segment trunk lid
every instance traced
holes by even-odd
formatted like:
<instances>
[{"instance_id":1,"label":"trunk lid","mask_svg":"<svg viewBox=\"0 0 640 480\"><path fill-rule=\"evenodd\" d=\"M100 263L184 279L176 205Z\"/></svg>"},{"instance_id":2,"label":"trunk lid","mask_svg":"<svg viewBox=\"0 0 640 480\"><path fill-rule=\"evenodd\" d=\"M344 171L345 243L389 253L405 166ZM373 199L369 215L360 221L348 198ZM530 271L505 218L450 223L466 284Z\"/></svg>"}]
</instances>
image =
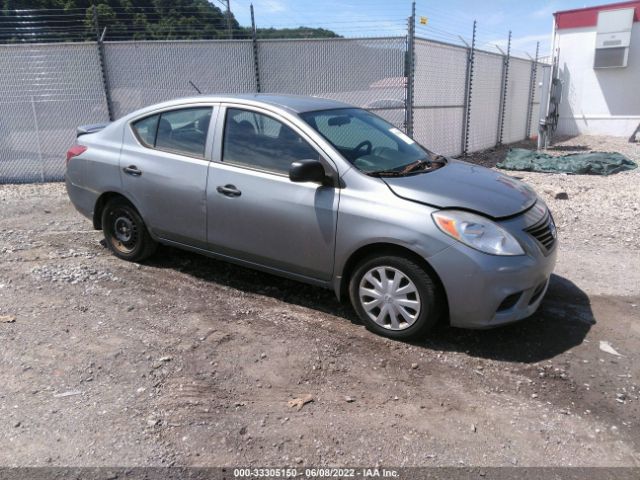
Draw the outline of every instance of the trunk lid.
<instances>
[{"instance_id":1,"label":"trunk lid","mask_svg":"<svg viewBox=\"0 0 640 480\"><path fill-rule=\"evenodd\" d=\"M78 126L76 130L76 138L77 138L83 135L89 134L96 133L104 129L110 123L101 123L97 124L90 124L86 125Z\"/></svg>"}]
</instances>

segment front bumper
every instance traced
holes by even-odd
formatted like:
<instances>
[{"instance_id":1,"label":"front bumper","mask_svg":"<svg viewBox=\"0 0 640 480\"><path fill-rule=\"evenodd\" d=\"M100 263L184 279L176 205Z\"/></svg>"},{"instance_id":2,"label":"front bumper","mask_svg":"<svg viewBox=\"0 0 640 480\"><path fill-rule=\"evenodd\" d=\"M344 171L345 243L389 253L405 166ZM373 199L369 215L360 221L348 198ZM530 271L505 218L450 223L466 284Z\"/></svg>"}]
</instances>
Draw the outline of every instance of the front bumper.
<instances>
[{"instance_id":1,"label":"front bumper","mask_svg":"<svg viewBox=\"0 0 640 480\"><path fill-rule=\"evenodd\" d=\"M537 310L547 289L550 277L555 266L558 247L557 240L550 251L544 251L530 235L523 231L522 219L517 219L507 223L513 223L508 230L512 233L517 232L517 237L525 251L525 255L517 256L496 256L483 253L468 247L460 243L456 243L428 259L429 263L440 277L447 296L450 324L456 327L479 329L497 327L529 317Z\"/></svg>"}]
</instances>

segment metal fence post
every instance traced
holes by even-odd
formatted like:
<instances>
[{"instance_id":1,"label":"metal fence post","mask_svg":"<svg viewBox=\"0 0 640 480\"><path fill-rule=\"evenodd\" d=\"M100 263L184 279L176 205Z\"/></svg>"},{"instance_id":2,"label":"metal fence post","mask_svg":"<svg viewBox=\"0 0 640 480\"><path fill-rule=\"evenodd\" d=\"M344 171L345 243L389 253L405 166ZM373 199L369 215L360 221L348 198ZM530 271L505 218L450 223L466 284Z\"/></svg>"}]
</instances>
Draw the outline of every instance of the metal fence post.
<instances>
[{"instance_id":1,"label":"metal fence post","mask_svg":"<svg viewBox=\"0 0 640 480\"><path fill-rule=\"evenodd\" d=\"M97 45L99 65L105 94L105 98L109 120L113 122L114 118L113 109L111 96L108 79L105 66L105 58L103 38L106 31L106 26L101 36L99 25L97 9L95 4L92 5L93 17L93 21L95 32Z\"/></svg>"},{"instance_id":2,"label":"metal fence post","mask_svg":"<svg viewBox=\"0 0 640 480\"><path fill-rule=\"evenodd\" d=\"M504 123L507 101L508 79L509 74L510 52L512 31L509 31L508 40L507 51L506 55L503 55L503 62L502 78L501 95L499 117L499 123L497 141L497 145L501 145L503 139Z\"/></svg>"},{"instance_id":3,"label":"metal fence post","mask_svg":"<svg viewBox=\"0 0 640 480\"><path fill-rule=\"evenodd\" d=\"M38 154L40 165L40 179L43 184L45 180L44 158L43 160L42 148L37 112L35 105L34 95L30 96L32 111L33 119L35 130L35 137L38 147Z\"/></svg>"},{"instance_id":4,"label":"metal fence post","mask_svg":"<svg viewBox=\"0 0 640 480\"><path fill-rule=\"evenodd\" d=\"M406 72L407 78L406 89L405 112L405 131L409 136L413 136L414 91L415 83L415 0L412 3L412 13L408 20L407 53L407 65Z\"/></svg>"},{"instance_id":5,"label":"metal fence post","mask_svg":"<svg viewBox=\"0 0 640 480\"><path fill-rule=\"evenodd\" d=\"M471 104L472 96L473 76L475 52L476 30L477 23L474 19L473 26L472 44L468 49L466 75L464 104L463 111L464 119L462 137L462 155L467 157L469 145L469 132L470 126Z\"/></svg>"},{"instance_id":6,"label":"metal fence post","mask_svg":"<svg viewBox=\"0 0 640 480\"><path fill-rule=\"evenodd\" d=\"M527 122L526 126L525 139L528 139L530 137L531 125L535 95L536 88L537 68L538 64L539 48L539 41L536 44L536 50L535 59L532 63L530 78L530 84L528 105L527 114Z\"/></svg>"},{"instance_id":7,"label":"metal fence post","mask_svg":"<svg viewBox=\"0 0 640 480\"><path fill-rule=\"evenodd\" d=\"M258 51L257 32L255 21L253 4L250 4L251 21L252 29L252 40L254 59L254 71L256 87L256 92L259 93L261 92L260 76L259 61Z\"/></svg>"}]
</instances>

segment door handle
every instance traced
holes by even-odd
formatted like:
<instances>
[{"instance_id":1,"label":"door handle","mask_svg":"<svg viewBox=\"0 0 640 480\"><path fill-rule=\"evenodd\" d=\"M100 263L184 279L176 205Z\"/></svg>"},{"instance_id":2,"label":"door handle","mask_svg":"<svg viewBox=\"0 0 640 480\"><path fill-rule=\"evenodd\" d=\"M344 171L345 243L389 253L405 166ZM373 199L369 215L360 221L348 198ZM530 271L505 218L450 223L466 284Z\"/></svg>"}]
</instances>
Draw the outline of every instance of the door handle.
<instances>
[{"instance_id":1,"label":"door handle","mask_svg":"<svg viewBox=\"0 0 640 480\"><path fill-rule=\"evenodd\" d=\"M225 185L216 187L217 192L229 197L237 197L241 196L241 191L237 189L234 185L230 184Z\"/></svg>"},{"instance_id":2,"label":"door handle","mask_svg":"<svg viewBox=\"0 0 640 480\"><path fill-rule=\"evenodd\" d=\"M127 174L134 176L138 176L142 175L142 171L138 169L135 165L131 165L122 169Z\"/></svg>"}]
</instances>

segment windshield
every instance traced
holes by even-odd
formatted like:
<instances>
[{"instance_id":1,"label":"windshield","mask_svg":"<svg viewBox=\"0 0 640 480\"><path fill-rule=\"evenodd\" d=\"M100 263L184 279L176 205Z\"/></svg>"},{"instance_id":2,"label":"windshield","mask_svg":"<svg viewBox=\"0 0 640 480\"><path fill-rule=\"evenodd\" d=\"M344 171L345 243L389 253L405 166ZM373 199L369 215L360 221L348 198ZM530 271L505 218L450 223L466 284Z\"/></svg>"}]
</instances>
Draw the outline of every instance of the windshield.
<instances>
[{"instance_id":1,"label":"windshield","mask_svg":"<svg viewBox=\"0 0 640 480\"><path fill-rule=\"evenodd\" d=\"M377 116L361 109L355 108L313 111L300 114L303 120L316 130L334 146L350 162L357 168L366 173L401 173L406 169L422 163L430 163L431 159L429 152L420 146L413 140L398 129Z\"/></svg>"}]
</instances>

